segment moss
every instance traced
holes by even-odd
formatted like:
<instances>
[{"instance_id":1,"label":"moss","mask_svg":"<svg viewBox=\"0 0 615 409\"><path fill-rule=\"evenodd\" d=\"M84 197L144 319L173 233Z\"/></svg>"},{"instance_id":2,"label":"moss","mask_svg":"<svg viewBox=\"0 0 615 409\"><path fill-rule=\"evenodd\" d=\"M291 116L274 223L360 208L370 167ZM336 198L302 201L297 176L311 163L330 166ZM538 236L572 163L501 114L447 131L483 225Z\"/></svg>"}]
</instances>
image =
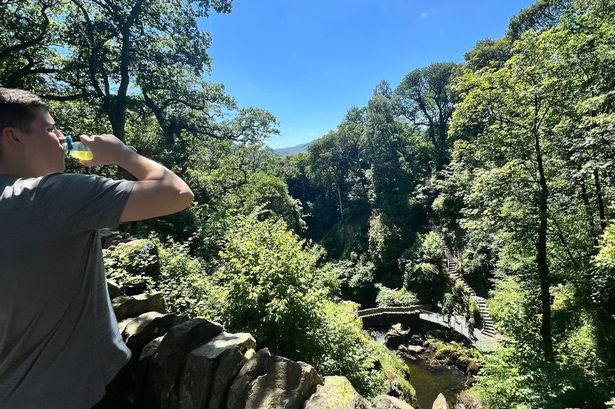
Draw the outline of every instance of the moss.
<instances>
[{"instance_id":1,"label":"moss","mask_svg":"<svg viewBox=\"0 0 615 409\"><path fill-rule=\"evenodd\" d=\"M456 342L447 343L436 339L429 339L425 341L425 345L433 352L435 359L447 365L452 365L467 373L474 374L478 373L482 363L482 354L477 350L472 348L468 348Z\"/></svg>"},{"instance_id":2,"label":"moss","mask_svg":"<svg viewBox=\"0 0 615 409\"><path fill-rule=\"evenodd\" d=\"M384 346L370 339L378 353L378 359L382 366L382 371L394 391L398 392L402 398L410 402L416 401L416 392L414 388L408 380L410 375L407 367L401 358Z\"/></svg>"}]
</instances>

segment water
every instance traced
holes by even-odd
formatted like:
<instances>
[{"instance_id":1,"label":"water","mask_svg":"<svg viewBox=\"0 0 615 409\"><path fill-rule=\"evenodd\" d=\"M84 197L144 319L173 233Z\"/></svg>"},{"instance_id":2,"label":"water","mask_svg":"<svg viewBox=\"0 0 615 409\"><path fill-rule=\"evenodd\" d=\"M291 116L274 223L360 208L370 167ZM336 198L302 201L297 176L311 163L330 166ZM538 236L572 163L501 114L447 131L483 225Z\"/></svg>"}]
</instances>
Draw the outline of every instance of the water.
<instances>
[{"instance_id":1,"label":"water","mask_svg":"<svg viewBox=\"0 0 615 409\"><path fill-rule=\"evenodd\" d=\"M90 151L85 151L71 150L69 154L70 156L75 158L79 160L92 160L93 158L93 153Z\"/></svg>"},{"instance_id":2,"label":"water","mask_svg":"<svg viewBox=\"0 0 615 409\"><path fill-rule=\"evenodd\" d=\"M433 402L437 397L440 392L444 395L450 408L454 407L458 394L466 388L464 386L466 378L463 372L454 367L448 366L434 366L430 365L422 358L413 359L404 359L410 371L410 382L416 390L419 407L423 409L431 409ZM378 342L384 345L386 332L372 329L369 334Z\"/></svg>"},{"instance_id":3,"label":"water","mask_svg":"<svg viewBox=\"0 0 615 409\"><path fill-rule=\"evenodd\" d=\"M450 408L453 408L460 392L464 390L465 376L461 371L453 367L447 366L431 366L424 359L418 358L414 360L406 359L410 374L410 381L416 391L419 407L423 409L431 409L433 402L440 392L444 395Z\"/></svg>"}]
</instances>

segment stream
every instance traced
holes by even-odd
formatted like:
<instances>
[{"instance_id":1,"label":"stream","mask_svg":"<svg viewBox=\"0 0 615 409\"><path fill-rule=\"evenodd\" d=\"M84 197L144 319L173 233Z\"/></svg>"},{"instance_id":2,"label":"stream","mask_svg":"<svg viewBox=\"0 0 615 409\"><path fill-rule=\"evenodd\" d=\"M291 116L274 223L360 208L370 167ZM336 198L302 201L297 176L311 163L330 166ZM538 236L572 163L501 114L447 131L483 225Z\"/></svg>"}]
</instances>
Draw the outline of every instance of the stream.
<instances>
[{"instance_id":1,"label":"stream","mask_svg":"<svg viewBox=\"0 0 615 409\"><path fill-rule=\"evenodd\" d=\"M418 403L420 409L431 409L433 403L440 392L444 395L450 408L454 408L459 393L465 389L465 385L466 378L463 372L454 367L450 366L431 365L424 359L419 357L414 359L405 358L404 360L408 367L410 375L410 382L415 389L417 397ZM380 343L384 345L385 337L385 332L370 330L371 336Z\"/></svg>"},{"instance_id":2,"label":"stream","mask_svg":"<svg viewBox=\"0 0 615 409\"><path fill-rule=\"evenodd\" d=\"M457 397L464 388L464 384L466 379L464 374L456 368L448 366L435 366L431 365L422 358L404 359L408 366L410 374L410 381L416 391L419 407L423 409L431 409L433 403L440 392L444 395L450 408L453 408L457 400Z\"/></svg>"}]
</instances>

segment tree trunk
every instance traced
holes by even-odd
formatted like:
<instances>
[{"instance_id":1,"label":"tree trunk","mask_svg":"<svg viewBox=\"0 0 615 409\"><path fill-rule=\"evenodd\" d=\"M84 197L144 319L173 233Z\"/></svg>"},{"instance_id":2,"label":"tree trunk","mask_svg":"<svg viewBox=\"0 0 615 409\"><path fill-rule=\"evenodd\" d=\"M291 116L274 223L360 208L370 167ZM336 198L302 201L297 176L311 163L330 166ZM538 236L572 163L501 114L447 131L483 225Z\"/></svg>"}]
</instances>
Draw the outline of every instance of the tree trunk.
<instances>
[{"instance_id":1,"label":"tree trunk","mask_svg":"<svg viewBox=\"0 0 615 409\"><path fill-rule=\"evenodd\" d=\"M342 198L340 185L341 184L337 183L337 190L339 203L340 217L341 235L342 243L342 248L346 247L345 246L345 238L346 234L344 226L344 215L343 211Z\"/></svg>"},{"instance_id":2,"label":"tree trunk","mask_svg":"<svg viewBox=\"0 0 615 409\"><path fill-rule=\"evenodd\" d=\"M120 103L116 102L110 104L106 110L108 116L111 123L113 134L119 139L123 142L125 142L125 132L126 112L126 108L125 103Z\"/></svg>"},{"instance_id":3,"label":"tree trunk","mask_svg":"<svg viewBox=\"0 0 615 409\"><path fill-rule=\"evenodd\" d=\"M550 284L550 277L547 253L548 209L548 199L549 193L545 175L541 150L539 132L534 130L534 137L536 158L538 167L539 179L538 210L539 224L537 233L536 250L536 260L540 284L542 319L540 332L543 342L543 349L545 360L550 361L554 361L551 327L551 307Z\"/></svg>"},{"instance_id":4,"label":"tree trunk","mask_svg":"<svg viewBox=\"0 0 615 409\"><path fill-rule=\"evenodd\" d=\"M600 179L600 177L597 169L594 169L594 180L596 192L596 198L598 206L600 221L601 233L604 233L605 228L606 230L607 222L605 212L605 208Z\"/></svg>"},{"instance_id":5,"label":"tree trunk","mask_svg":"<svg viewBox=\"0 0 615 409\"><path fill-rule=\"evenodd\" d=\"M590 203L584 178L580 181L581 193L584 206L587 219L588 226L590 231L590 234L595 248L599 243L594 222L594 218Z\"/></svg>"}]
</instances>

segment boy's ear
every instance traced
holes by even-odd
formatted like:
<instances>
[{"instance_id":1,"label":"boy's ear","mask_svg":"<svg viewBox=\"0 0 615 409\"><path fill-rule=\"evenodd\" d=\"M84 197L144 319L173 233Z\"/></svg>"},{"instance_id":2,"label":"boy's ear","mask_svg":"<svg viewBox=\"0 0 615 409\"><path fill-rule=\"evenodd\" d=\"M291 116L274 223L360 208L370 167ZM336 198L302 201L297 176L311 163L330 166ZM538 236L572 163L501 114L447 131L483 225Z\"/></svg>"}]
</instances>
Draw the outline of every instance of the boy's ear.
<instances>
[{"instance_id":1,"label":"boy's ear","mask_svg":"<svg viewBox=\"0 0 615 409\"><path fill-rule=\"evenodd\" d=\"M17 147L22 146L22 142L14 127L4 127L0 133L0 145L5 144L12 147Z\"/></svg>"}]
</instances>

